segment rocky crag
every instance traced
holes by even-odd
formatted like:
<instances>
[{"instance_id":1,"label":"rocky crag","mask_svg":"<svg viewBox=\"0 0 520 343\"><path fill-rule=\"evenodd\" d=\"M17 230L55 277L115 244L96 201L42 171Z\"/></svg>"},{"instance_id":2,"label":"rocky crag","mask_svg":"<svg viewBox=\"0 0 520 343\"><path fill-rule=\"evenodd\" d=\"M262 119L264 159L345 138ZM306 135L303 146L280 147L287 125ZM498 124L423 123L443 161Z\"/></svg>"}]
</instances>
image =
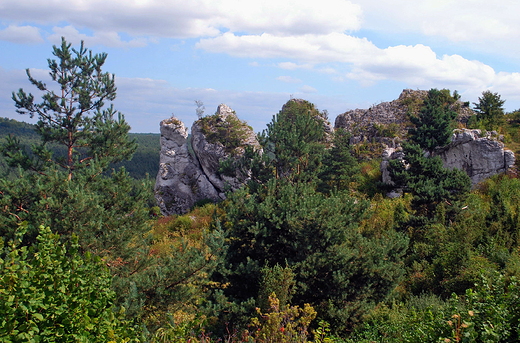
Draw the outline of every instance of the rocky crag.
<instances>
[{"instance_id":1,"label":"rocky crag","mask_svg":"<svg viewBox=\"0 0 520 343\"><path fill-rule=\"evenodd\" d=\"M465 171L470 178L473 186L493 175L506 172L515 165L515 155L511 150L505 149L504 144L500 141L501 137L495 132L486 132L482 133L480 130L460 129L456 129L452 135L451 142L448 146L438 149L433 153L442 159L444 167L452 169L455 168ZM382 177L382 181L387 184L392 184L392 183L387 167L390 159L404 158L400 148L387 148L383 154L383 160L381 164Z\"/></svg>"},{"instance_id":2,"label":"rocky crag","mask_svg":"<svg viewBox=\"0 0 520 343\"><path fill-rule=\"evenodd\" d=\"M391 147L395 147L397 141L404 136L411 125L408 115L409 112L415 113L419 110L423 100L427 97L428 91L404 89L398 99L388 102L383 102L373 106L368 109L359 109L351 110L337 116L335 123L335 128L344 128L352 134L351 143L355 144L368 141L381 143ZM450 107L458 113L457 120L462 123L466 123L468 118L475 113L469 108L469 104L457 100Z\"/></svg>"},{"instance_id":3,"label":"rocky crag","mask_svg":"<svg viewBox=\"0 0 520 343\"><path fill-rule=\"evenodd\" d=\"M409 113L417 113L429 91L404 89L398 99L388 102L383 102L368 109L355 109L339 115L335 122L335 128L345 128L352 133L351 144L370 142L378 144L383 150L381 169L383 182L391 184L391 180L387 169L388 160L403 157L400 147L400 143L412 124L409 120ZM470 176L473 186L490 176L508 171L515 164L515 157L512 151L505 149L500 137L495 133L490 132L482 133L478 130L459 129L454 131L451 143L447 146L435 152L443 161L445 167L462 169ZM457 114L457 120L462 127L474 113L467 103L456 100L450 106Z\"/></svg>"},{"instance_id":4,"label":"rocky crag","mask_svg":"<svg viewBox=\"0 0 520 343\"><path fill-rule=\"evenodd\" d=\"M182 214L187 212L199 201L204 200L219 201L225 199L225 191L237 189L245 183L248 177L247 172L236 170L231 177L219 171L221 161L238 159L244 154L246 146L251 146L256 149L260 148L253 129L238 119L234 111L223 103L218 108L215 115L202 118L193 123L190 137L187 128L181 121L174 117L164 120L160 123L161 141L160 166L155 185L155 196L163 215Z\"/></svg>"},{"instance_id":5,"label":"rocky crag","mask_svg":"<svg viewBox=\"0 0 520 343\"><path fill-rule=\"evenodd\" d=\"M234 170L222 171L222 161L236 161L244 155L246 146L261 149L253 129L238 119L234 111L225 105L220 105L215 115L201 118L192 125L190 137L185 125L174 116L160 123L161 141L160 166L156 181L155 195L162 213L166 215L187 213L198 201L204 200L219 201L225 199L225 191L239 189L249 178L248 171L233 169L233 163L226 163ZM334 129L324 116L323 128L329 138L335 129L346 128L353 136L351 143L375 142L384 149L381 167L383 182L392 184L387 169L388 159L401 158L400 143L411 124L408 119L408 112L418 111L427 91L404 90L397 100L382 103L367 110L353 110L337 116ZM500 137L492 133L482 133L478 130L459 129L454 131L451 144L435 152L444 162L445 167L463 169L470 177L474 185L492 175L505 172L515 164L515 157L512 151L505 149ZM473 113L466 103L456 101L452 105L457 112L459 122L464 123ZM303 100L293 99L289 101L303 102Z\"/></svg>"}]
</instances>

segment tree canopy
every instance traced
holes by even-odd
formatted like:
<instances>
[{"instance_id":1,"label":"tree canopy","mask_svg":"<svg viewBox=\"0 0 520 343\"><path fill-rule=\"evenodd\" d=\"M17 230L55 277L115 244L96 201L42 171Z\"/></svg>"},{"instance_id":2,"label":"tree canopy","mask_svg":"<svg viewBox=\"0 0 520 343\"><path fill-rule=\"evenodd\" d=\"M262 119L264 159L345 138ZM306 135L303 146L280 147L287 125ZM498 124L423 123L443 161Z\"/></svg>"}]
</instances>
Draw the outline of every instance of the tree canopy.
<instances>
[{"instance_id":1,"label":"tree canopy","mask_svg":"<svg viewBox=\"0 0 520 343\"><path fill-rule=\"evenodd\" d=\"M53 54L57 59L48 59L51 80L58 85L49 86L44 82L35 79L27 68L28 80L42 93L41 102L37 103L33 94L27 93L22 89L12 95L18 113L38 117L36 129L42 140L42 144L33 150L34 157L44 162L39 164L18 148L16 140L11 139L4 150L13 165L18 164L41 172L44 164L52 164L67 171L70 180L76 170L87 167L95 167L93 173L107 168L110 163L115 163L131 157L136 148L136 144L128 139L129 126L121 113L115 111L112 105L105 107L105 101L113 101L116 96L115 78L113 74L103 72L102 68L107 58L107 53L94 54L81 43L79 49L71 48L71 44L63 38L60 46L53 46ZM66 148L66 156L62 158L53 158L51 153L46 147L46 143L56 143Z\"/></svg>"},{"instance_id":2,"label":"tree canopy","mask_svg":"<svg viewBox=\"0 0 520 343\"><path fill-rule=\"evenodd\" d=\"M431 153L435 148L444 146L449 143L452 133L454 120L458 114L450 109L450 99L445 92L435 89L431 89L428 94L421 108L417 117L411 116L410 120L416 127L409 129L410 139L417 144L423 149Z\"/></svg>"},{"instance_id":3,"label":"tree canopy","mask_svg":"<svg viewBox=\"0 0 520 343\"><path fill-rule=\"evenodd\" d=\"M473 104L475 105L474 109L477 113L476 120L481 123L484 129L489 130L497 130L499 126L504 123L504 108L503 106L505 102L498 93L494 93L488 90L483 92L481 97L479 97L479 102Z\"/></svg>"}]
</instances>

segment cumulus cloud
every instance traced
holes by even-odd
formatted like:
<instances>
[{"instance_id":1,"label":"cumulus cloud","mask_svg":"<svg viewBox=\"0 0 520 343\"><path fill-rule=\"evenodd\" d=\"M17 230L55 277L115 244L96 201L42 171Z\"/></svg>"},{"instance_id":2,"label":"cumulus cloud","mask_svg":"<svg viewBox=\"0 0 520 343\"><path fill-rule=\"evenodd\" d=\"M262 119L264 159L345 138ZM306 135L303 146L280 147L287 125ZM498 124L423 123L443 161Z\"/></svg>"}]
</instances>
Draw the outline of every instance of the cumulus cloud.
<instances>
[{"instance_id":1,"label":"cumulus cloud","mask_svg":"<svg viewBox=\"0 0 520 343\"><path fill-rule=\"evenodd\" d=\"M266 33L259 35L237 35L231 32L227 32L217 37L202 39L196 44L197 48L216 53L226 53L233 56L242 57L279 58L296 59L305 63L348 62L363 60L371 56L378 48L366 39L354 37L346 34L332 33L325 35L310 34L302 36L291 36L283 37ZM290 69L296 69L298 64L291 62L282 62L280 66Z\"/></svg>"},{"instance_id":2,"label":"cumulus cloud","mask_svg":"<svg viewBox=\"0 0 520 343\"><path fill-rule=\"evenodd\" d=\"M404 34L422 34L439 38L447 42L465 43L468 48L489 51L491 46L510 53L519 52L520 48L510 42L517 41L520 36L520 22L517 15L520 11L520 2L505 0L490 1L480 0L427 0L419 1L397 0L383 2L376 0L356 0L362 6L364 17L363 28L370 30L382 31L389 35Z\"/></svg>"},{"instance_id":3,"label":"cumulus cloud","mask_svg":"<svg viewBox=\"0 0 520 343\"><path fill-rule=\"evenodd\" d=\"M165 1L159 0L138 1L114 0L56 0L51 3L34 0L3 0L0 6L0 18L13 21L31 21L42 24L54 24L65 21L76 27L88 27L95 31L104 31L125 32L140 36L148 35L159 37L185 38L218 35L222 27L235 32L263 33L268 32L279 35L298 35L310 33L321 33L340 32L359 29L361 24L361 7L346 0L323 0L319 2L292 0L281 1L277 0L252 1L234 0L211 1L207 0L194 0L190 1L178 0Z\"/></svg>"},{"instance_id":4,"label":"cumulus cloud","mask_svg":"<svg viewBox=\"0 0 520 343\"><path fill-rule=\"evenodd\" d=\"M2 40L20 44L34 44L43 42L43 39L40 34L40 29L36 27L32 26L21 26L11 25L6 28L0 31L0 40Z\"/></svg>"},{"instance_id":5,"label":"cumulus cloud","mask_svg":"<svg viewBox=\"0 0 520 343\"><path fill-rule=\"evenodd\" d=\"M490 66L475 60L469 60L457 54L439 56L429 47L422 44L393 46L382 49L366 39L352 36L347 34L333 33L325 35L306 35L299 37L285 37L268 34L239 36L229 32L217 37L202 39L196 47L212 52L225 53L240 57L287 58L295 62L281 62L276 65L280 68L290 70L315 68L316 70L335 75L340 72L335 68L331 68L327 63L341 63L345 78L356 80L366 87L379 81L386 80L403 81L410 87L423 87L431 85L445 87L452 86L467 89L488 89L498 80L495 70Z\"/></svg>"},{"instance_id":6,"label":"cumulus cloud","mask_svg":"<svg viewBox=\"0 0 520 343\"><path fill-rule=\"evenodd\" d=\"M96 32L92 35L80 33L77 29L72 26L67 26L63 27L53 27L53 33L48 38L49 41L57 45L61 43L61 37L66 37L67 41L77 46L83 40L87 46L103 45L109 47L129 48L146 46L149 40L142 38L132 39L128 41L123 41L120 35L116 32Z\"/></svg>"}]
</instances>

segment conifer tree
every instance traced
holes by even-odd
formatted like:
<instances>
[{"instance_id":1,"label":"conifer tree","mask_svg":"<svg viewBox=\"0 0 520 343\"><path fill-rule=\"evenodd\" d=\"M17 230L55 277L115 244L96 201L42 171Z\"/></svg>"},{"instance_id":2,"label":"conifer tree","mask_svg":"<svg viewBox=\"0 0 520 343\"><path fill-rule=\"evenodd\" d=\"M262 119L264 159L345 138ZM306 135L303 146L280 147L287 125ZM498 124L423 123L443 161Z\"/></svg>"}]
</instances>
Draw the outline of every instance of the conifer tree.
<instances>
[{"instance_id":1,"label":"conifer tree","mask_svg":"<svg viewBox=\"0 0 520 343\"><path fill-rule=\"evenodd\" d=\"M82 41L78 50L74 48L63 38L60 46L53 46L53 54L57 59L48 59L49 75L56 86L48 86L42 81L36 80L27 68L28 81L43 93L41 103L35 102L35 96L21 89L12 95L18 113L38 117L36 129L42 140L42 144L32 150L39 161L35 161L16 146L16 141L12 140L5 150L12 165L21 164L26 167L43 173L44 165L52 165L67 172L69 181L78 169L93 167L92 173L96 174L107 168L110 163L118 162L131 157L136 148L136 144L128 138L129 127L121 113L115 111L112 105L105 107L105 101L113 101L116 96L115 76L101 70L107 57L107 53L95 54L85 48ZM54 143L65 147L65 157L53 157L45 145Z\"/></svg>"},{"instance_id":2,"label":"conifer tree","mask_svg":"<svg viewBox=\"0 0 520 343\"><path fill-rule=\"evenodd\" d=\"M431 89L420 110L418 117L410 117L411 122L416 126L409 130L410 138L413 142L417 143L423 149L431 153L435 148L444 146L448 144L452 134L453 122L458 114L449 108L450 103L445 93L436 89Z\"/></svg>"},{"instance_id":3,"label":"conifer tree","mask_svg":"<svg viewBox=\"0 0 520 343\"><path fill-rule=\"evenodd\" d=\"M432 213L436 205L443 201L452 202L458 200L470 191L471 184L469 177L464 171L457 169L448 169L444 167L441 159L437 156L433 156L427 157L420 145L407 142L403 143L404 160L394 160L390 161L390 171L392 179L398 186L403 187L405 191L410 192L414 195L413 203L416 209L425 210L421 213Z\"/></svg>"},{"instance_id":4,"label":"conifer tree","mask_svg":"<svg viewBox=\"0 0 520 343\"><path fill-rule=\"evenodd\" d=\"M493 93L488 90L483 92L481 97L479 97L479 103L474 103L475 107L475 111L477 112L476 119L481 122L486 130L497 130L504 121L504 110L503 106L505 102L498 93Z\"/></svg>"},{"instance_id":5,"label":"conifer tree","mask_svg":"<svg viewBox=\"0 0 520 343\"><path fill-rule=\"evenodd\" d=\"M456 169L451 170L444 167L440 158L434 155L434 149L447 145L451 140L453 122L457 114L448 107L458 98L457 92L451 97L448 90L431 89L417 117L410 118L415 127L409 130L410 142L403 143L404 160L390 160L390 174L395 184L414 195L414 205L422 214L431 215L436 205L442 201L456 201L469 192L471 183L467 174L463 171Z\"/></svg>"},{"instance_id":6,"label":"conifer tree","mask_svg":"<svg viewBox=\"0 0 520 343\"><path fill-rule=\"evenodd\" d=\"M319 191L329 191L333 189L342 190L349 189L351 183L355 181L360 170L358 160L351 154L350 133L339 127L334 133L333 146L327 150L323 162L323 168L319 178L321 182L319 186Z\"/></svg>"},{"instance_id":7,"label":"conifer tree","mask_svg":"<svg viewBox=\"0 0 520 343\"><path fill-rule=\"evenodd\" d=\"M292 99L285 104L282 109L267 126L261 137L261 142L265 152L270 161L268 165L273 167L276 178L286 178L315 180L322 165L322 161L326 145L326 138L324 126L326 119L325 115L319 112L312 103L302 100Z\"/></svg>"},{"instance_id":8,"label":"conifer tree","mask_svg":"<svg viewBox=\"0 0 520 343\"><path fill-rule=\"evenodd\" d=\"M21 89L12 96L19 113L38 117L36 131L41 139L41 144L34 144L30 150L22 147L13 136L0 148L11 166L19 168L18 178L1 180L2 185L0 199L3 226L0 230L4 235L13 235L19 223L27 222L29 231L26 237L27 243L34 239L40 225L50 226L58 233L68 236L75 232L79 237L80 243L85 249L116 258L121 258L124 245L134 235L146 229L147 212L146 203L151 195L151 186L148 181L134 182L123 169L108 174L108 164L130 158L136 147L136 143L128 138L129 127L121 113L117 113L112 106L105 106L105 102L115 99L116 89L113 75L102 71L107 54L94 54L81 43L79 49L75 49L62 37L61 46L53 46L53 54L57 59L48 59L50 76L55 85L48 85L33 78L29 70L27 72L30 82L43 93L41 102L35 102L35 96ZM49 144L62 147L64 154L53 156Z\"/></svg>"},{"instance_id":9,"label":"conifer tree","mask_svg":"<svg viewBox=\"0 0 520 343\"><path fill-rule=\"evenodd\" d=\"M327 195L316 191L312 184L304 182L289 183L284 180L272 179L267 184L263 191L251 195L246 188L231 194L225 208L225 216L221 218L222 227L228 228L228 246L224 267L215 274L215 281L226 285L224 292L228 301L235 305L235 314L247 313L247 309L265 303L265 294L274 291L273 284L281 285L287 282L287 277L279 273L279 278L267 284L261 280L262 269L285 266L294 272L295 287L290 292L294 306L309 303L316 308L319 317L328 321L338 330L343 330L357 320L373 303L384 299L402 277L401 258L407 248L407 238L392 230L379 237L364 236L358 229L358 224L367 209L367 202L352 197L346 192L338 192ZM260 304L255 304L256 299L260 300ZM286 290L282 294L286 299ZM235 323L240 318L234 318Z\"/></svg>"}]
</instances>

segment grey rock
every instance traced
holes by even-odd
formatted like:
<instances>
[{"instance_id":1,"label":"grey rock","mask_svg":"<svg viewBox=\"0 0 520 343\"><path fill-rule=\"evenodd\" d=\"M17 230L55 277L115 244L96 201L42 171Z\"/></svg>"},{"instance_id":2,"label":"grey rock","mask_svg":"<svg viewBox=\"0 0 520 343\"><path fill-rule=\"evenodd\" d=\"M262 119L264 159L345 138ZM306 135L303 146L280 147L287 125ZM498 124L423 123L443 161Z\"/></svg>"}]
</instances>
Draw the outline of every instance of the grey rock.
<instances>
[{"instance_id":1,"label":"grey rock","mask_svg":"<svg viewBox=\"0 0 520 343\"><path fill-rule=\"evenodd\" d=\"M492 132L486 132L483 136L480 130L459 129L454 131L450 145L435 152L443 160L444 166L451 169L455 168L463 170L467 173L474 185L493 175L505 172L513 166L515 162L515 157L512 151L504 148L504 144L498 140L499 135Z\"/></svg>"},{"instance_id":2,"label":"grey rock","mask_svg":"<svg viewBox=\"0 0 520 343\"><path fill-rule=\"evenodd\" d=\"M404 89L398 99L388 102L383 102L373 106L368 109L359 109L351 110L337 116L335 122L335 128L344 128L352 134L351 144L356 144L367 141L380 143L386 146L395 147L397 141L401 137L405 136L410 124L408 116L408 111L417 112L419 107L414 105L422 102L427 97L428 91L422 90L418 90ZM469 117L474 114L472 110L461 102L457 101L451 107L458 115L457 120L462 123L466 123ZM389 125L392 126L392 132L388 132ZM380 129L384 127L388 128L385 132Z\"/></svg>"},{"instance_id":3,"label":"grey rock","mask_svg":"<svg viewBox=\"0 0 520 343\"><path fill-rule=\"evenodd\" d=\"M155 185L155 197L163 215L180 214L188 212L197 201L208 199L215 202L225 199L225 191L238 189L245 183L249 176L248 171L236 170L233 176L227 176L219 173L220 162L229 158L239 159L245 151L244 147L248 145L253 146L256 150L261 148L252 129L245 125L241 127L244 136L239 146L231 150L221 142L209 142L204 130L217 130L217 127L203 127L201 120L197 120L192 127L191 141L188 141L188 131L184 124L175 117L162 121L160 125L161 141L160 166ZM227 117L232 116L234 120L238 120L235 113L227 106L222 104L218 108L214 118L215 126L224 125ZM193 147L191 153L189 146Z\"/></svg>"},{"instance_id":4,"label":"grey rock","mask_svg":"<svg viewBox=\"0 0 520 343\"><path fill-rule=\"evenodd\" d=\"M202 172L199 164L196 158L189 153L188 144L188 131L184 124L175 117L160 122L161 141L160 164L155 186L155 197L163 215L186 213L198 200L205 199L210 199L216 201L220 198L218 194L206 176Z\"/></svg>"},{"instance_id":5,"label":"grey rock","mask_svg":"<svg viewBox=\"0 0 520 343\"><path fill-rule=\"evenodd\" d=\"M493 175L506 172L515 164L515 156L512 151L504 148L504 144L498 140L499 136L495 133L489 132L482 134L480 130L458 129L453 132L450 144L443 148L438 149L433 153L442 159L444 167L452 169L455 168L465 171L470 178L473 186ZM384 151L381 165L382 179L383 183L393 185L387 168L390 160L404 157L402 152L393 148L389 148Z\"/></svg>"}]
</instances>

